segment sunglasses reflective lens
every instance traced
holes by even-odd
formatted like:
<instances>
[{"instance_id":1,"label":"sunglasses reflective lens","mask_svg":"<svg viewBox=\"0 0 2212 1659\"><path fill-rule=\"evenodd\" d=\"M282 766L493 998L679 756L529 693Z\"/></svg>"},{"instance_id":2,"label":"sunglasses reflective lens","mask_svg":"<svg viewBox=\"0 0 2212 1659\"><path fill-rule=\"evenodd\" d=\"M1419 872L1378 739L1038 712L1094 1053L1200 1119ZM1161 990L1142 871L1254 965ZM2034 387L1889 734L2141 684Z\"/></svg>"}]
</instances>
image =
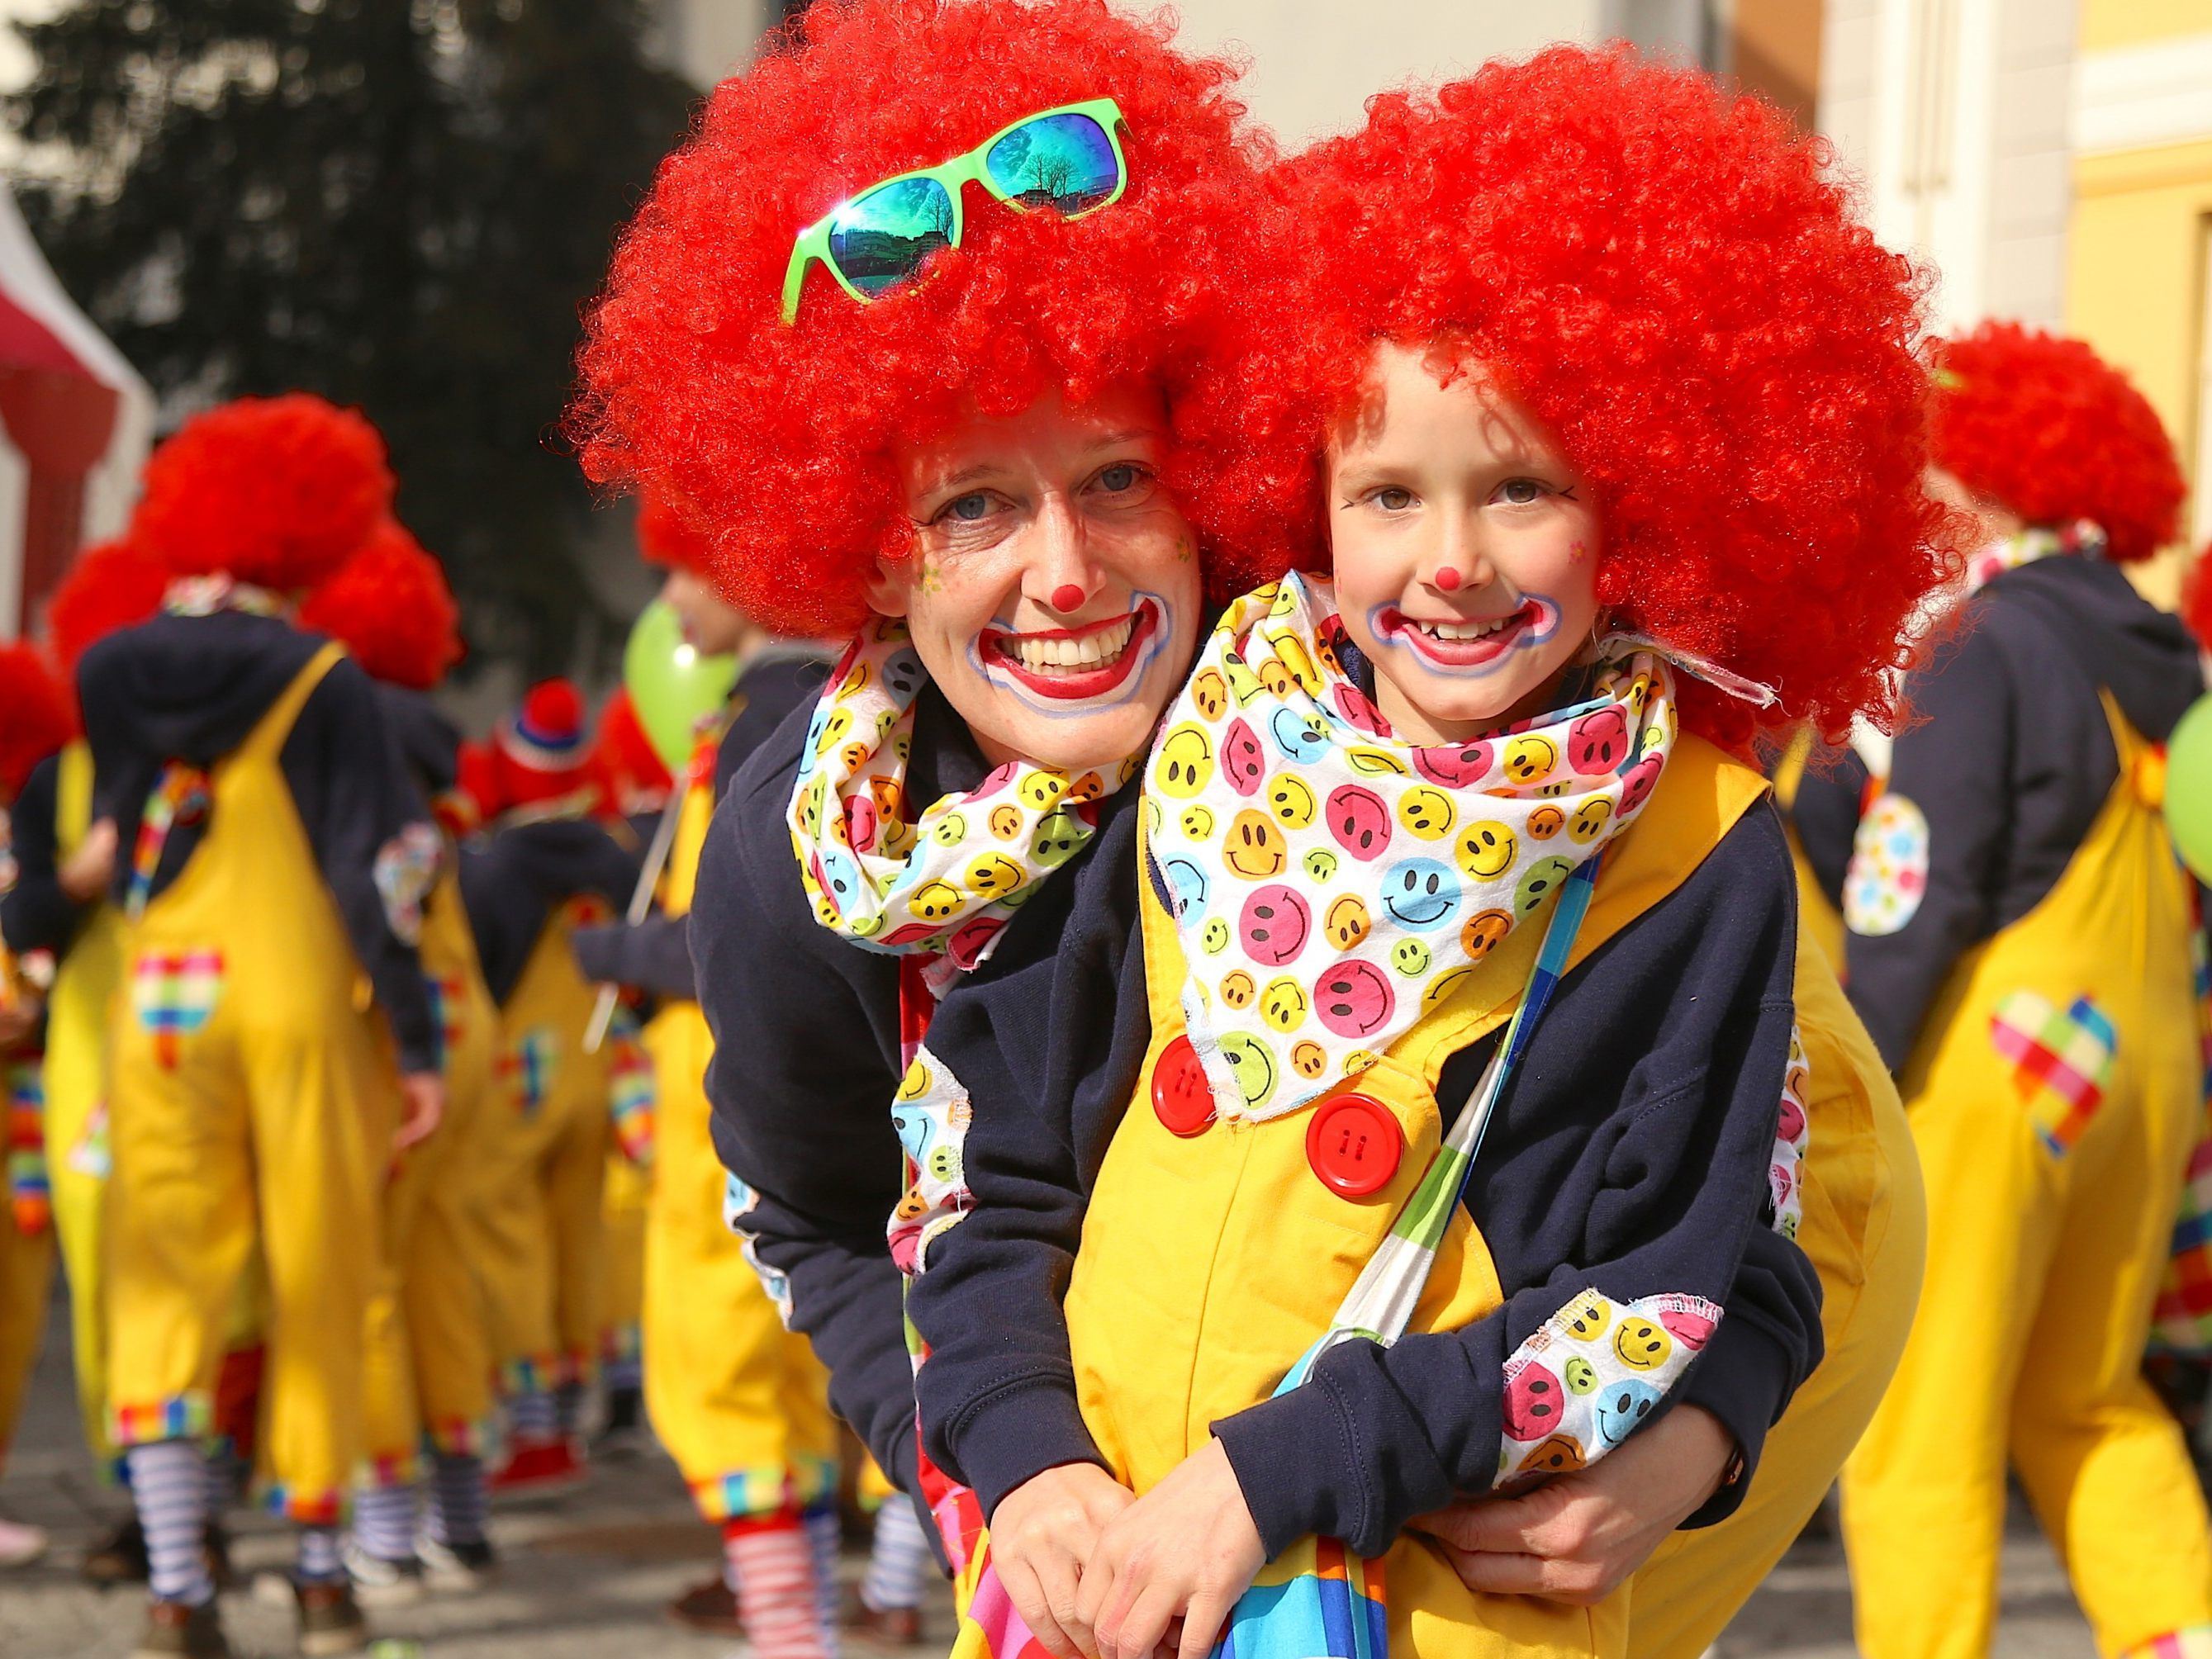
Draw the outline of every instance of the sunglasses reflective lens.
<instances>
[{"instance_id":1,"label":"sunglasses reflective lens","mask_svg":"<svg viewBox=\"0 0 2212 1659\"><path fill-rule=\"evenodd\" d=\"M890 182L846 203L832 221L829 237L831 253L840 270L856 289L872 296L914 275L929 254L951 244L954 219L953 202L944 186L934 179L917 178Z\"/></svg>"},{"instance_id":2,"label":"sunglasses reflective lens","mask_svg":"<svg viewBox=\"0 0 2212 1659\"><path fill-rule=\"evenodd\" d=\"M1050 208L1065 214L1075 214L1097 205L1111 196L1121 180L1121 167L1114 147L1104 128L1088 114L1059 113L1025 122L1004 136L988 152L984 163L994 182L1007 198L1027 208Z\"/></svg>"}]
</instances>

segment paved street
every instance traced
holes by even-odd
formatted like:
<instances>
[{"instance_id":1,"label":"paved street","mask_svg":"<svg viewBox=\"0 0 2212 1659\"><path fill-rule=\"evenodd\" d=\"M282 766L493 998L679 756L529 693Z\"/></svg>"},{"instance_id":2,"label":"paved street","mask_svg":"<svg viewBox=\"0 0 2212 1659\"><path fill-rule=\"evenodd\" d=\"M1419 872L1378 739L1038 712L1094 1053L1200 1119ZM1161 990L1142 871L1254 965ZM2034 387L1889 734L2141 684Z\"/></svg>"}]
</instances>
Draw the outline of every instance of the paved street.
<instances>
[{"instance_id":1,"label":"paved street","mask_svg":"<svg viewBox=\"0 0 2212 1659\"><path fill-rule=\"evenodd\" d=\"M428 1659L720 1659L730 1644L684 1632L664 1619L662 1603L713 1570L714 1534L695 1521L673 1468L656 1454L599 1466L586 1490L544 1503L503 1508L494 1523L506 1571L497 1589L471 1598L440 1599L380 1615L379 1634L420 1641ZM136 1595L102 1595L79 1584L74 1562L118 1514L117 1498L97 1483L76 1433L67 1367L66 1322L58 1304L28 1409L0 1486L0 1514L49 1528L57 1547L46 1563L0 1577L0 1656L7 1659L123 1659L140 1626ZM1848 1585L1837 1547L1804 1541L1792 1553L1715 1650L1727 1659L1786 1655L1787 1659L1850 1659ZM2015 1525L2006 1559L2006 1615L1997 1649L2001 1659L2090 1659L2094 1651L2051 1553L2024 1520ZM226 1623L241 1659L276 1659L291 1652L292 1616L241 1592L225 1599ZM241 1510L233 1516L237 1562L246 1574L280 1568L289 1553L286 1534L270 1521ZM933 1609L928 1642L892 1659L943 1653L951 1632L948 1600ZM847 1576L856 1578L861 1557L848 1551Z\"/></svg>"}]
</instances>

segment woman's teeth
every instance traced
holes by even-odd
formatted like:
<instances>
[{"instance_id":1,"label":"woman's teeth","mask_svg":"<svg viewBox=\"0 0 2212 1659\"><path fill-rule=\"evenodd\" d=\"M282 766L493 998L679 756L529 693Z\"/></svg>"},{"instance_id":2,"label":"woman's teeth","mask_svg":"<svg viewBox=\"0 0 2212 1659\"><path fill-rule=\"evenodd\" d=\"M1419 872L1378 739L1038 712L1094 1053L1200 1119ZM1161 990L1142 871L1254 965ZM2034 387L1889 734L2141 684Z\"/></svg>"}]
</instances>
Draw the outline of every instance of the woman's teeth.
<instances>
[{"instance_id":1,"label":"woman's teeth","mask_svg":"<svg viewBox=\"0 0 2212 1659\"><path fill-rule=\"evenodd\" d=\"M1501 617L1452 623L1405 618L1406 625L1438 641L1457 642L1480 640L1497 632L1518 618L1518 611Z\"/></svg>"},{"instance_id":2,"label":"woman's teeth","mask_svg":"<svg viewBox=\"0 0 2212 1659\"><path fill-rule=\"evenodd\" d=\"M1116 662L1127 646L1137 618L1133 613L1106 627L1075 638L1054 638L1014 635L1000 636L1000 643L1025 669L1040 673L1092 672Z\"/></svg>"}]
</instances>

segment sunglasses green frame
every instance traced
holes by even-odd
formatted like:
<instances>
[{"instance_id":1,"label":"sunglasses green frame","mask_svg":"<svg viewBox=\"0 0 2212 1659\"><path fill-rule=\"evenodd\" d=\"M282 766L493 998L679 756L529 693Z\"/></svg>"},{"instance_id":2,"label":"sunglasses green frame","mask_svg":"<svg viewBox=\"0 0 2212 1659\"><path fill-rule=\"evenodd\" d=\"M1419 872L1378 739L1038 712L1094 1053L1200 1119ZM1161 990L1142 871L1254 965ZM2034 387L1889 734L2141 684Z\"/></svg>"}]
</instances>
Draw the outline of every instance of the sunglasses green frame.
<instances>
[{"instance_id":1,"label":"sunglasses green frame","mask_svg":"<svg viewBox=\"0 0 2212 1659\"><path fill-rule=\"evenodd\" d=\"M977 183L994 198L1020 211L1034 210L1000 186L987 170L986 157L1002 140L1023 127L1055 117L1076 114L1091 118L1105 133L1116 163L1116 179L1111 192L1100 201L1064 217L1076 220L1113 205L1127 191L1130 173L1120 133L1127 122L1115 100L1103 97L1030 113L1006 125L969 151L942 163L886 178L846 198L796 237L787 270L782 297L782 320L787 325L795 322L808 268L818 260L848 294L863 305L879 296L865 293L847 276L833 254L830 240L833 222L854 203L890 186L923 178L939 182L951 202L951 222L948 246L960 246L964 234L964 185ZM895 288L908 278L887 285Z\"/></svg>"}]
</instances>

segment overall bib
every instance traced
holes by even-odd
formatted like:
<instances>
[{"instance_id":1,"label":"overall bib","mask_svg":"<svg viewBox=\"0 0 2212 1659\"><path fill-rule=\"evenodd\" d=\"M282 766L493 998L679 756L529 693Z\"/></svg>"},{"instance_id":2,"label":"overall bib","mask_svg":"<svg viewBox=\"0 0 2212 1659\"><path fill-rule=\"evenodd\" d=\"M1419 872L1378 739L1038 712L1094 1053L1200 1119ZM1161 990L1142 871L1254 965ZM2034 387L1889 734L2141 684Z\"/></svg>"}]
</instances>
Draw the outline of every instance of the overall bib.
<instances>
[{"instance_id":1,"label":"overall bib","mask_svg":"<svg viewBox=\"0 0 2212 1659\"><path fill-rule=\"evenodd\" d=\"M1784 825L1798 884L1800 933L1809 935L1829 962L1839 969L1844 961L1844 925L1840 909L1823 889L1808 856L1792 813L1810 750L1810 737L1800 737L1775 767L1772 779L1776 799L1784 813Z\"/></svg>"},{"instance_id":2,"label":"overall bib","mask_svg":"<svg viewBox=\"0 0 2212 1659\"><path fill-rule=\"evenodd\" d=\"M329 645L304 668L238 748L211 769L208 829L182 873L149 903L128 939L131 1015L114 1024L109 1101L113 1162L108 1218L109 1396L115 1443L121 1447L207 1434L237 1287L258 1241L268 1281L262 1455L279 1510L303 1523L333 1524L362 1447L363 1325L380 1251L377 1200L398 1108L387 1042L370 1017L364 982L284 780L279 757L301 706L343 651Z\"/></svg>"},{"instance_id":3,"label":"overall bib","mask_svg":"<svg viewBox=\"0 0 2212 1659\"><path fill-rule=\"evenodd\" d=\"M472 1212L479 1201L496 1014L483 981L451 861L425 904L419 955L441 1024L441 1068L447 1091L444 1117L433 1136L403 1153L384 1194L386 1259L380 1266L367 1328L368 1424L364 1485L407 1484L418 1478L418 1453L425 1439L447 1454L481 1455L490 1410L492 1367Z\"/></svg>"},{"instance_id":4,"label":"overall bib","mask_svg":"<svg viewBox=\"0 0 2212 1659\"><path fill-rule=\"evenodd\" d=\"M480 1227L493 1355L505 1394L544 1393L590 1376L599 1351L604 1272L601 1201L611 1131L608 1054L586 1054L581 1046L597 994L574 965L568 942L571 929L604 911L598 900L569 899L548 921L500 1018L501 1037L484 1144Z\"/></svg>"},{"instance_id":5,"label":"overall bib","mask_svg":"<svg viewBox=\"0 0 2212 1659\"><path fill-rule=\"evenodd\" d=\"M839 1441L827 1401L827 1375L805 1336L787 1330L725 1218L726 1175L713 1148L704 1078L713 1039L696 1001L666 1004L645 1030L657 1078L656 1150L645 1241L644 1381L647 1410L655 1433L678 1463L702 1516L717 1523L803 1510L822 1502L835 1488ZM710 771L687 788L665 883L664 908L672 915L688 912L714 802Z\"/></svg>"},{"instance_id":6,"label":"overall bib","mask_svg":"<svg viewBox=\"0 0 2212 1659\"><path fill-rule=\"evenodd\" d=\"M2008 1462L2063 1559L2103 1654L2212 1652L2212 1534L2179 1431L2139 1373L2187 1158L2202 1124L2202 1073L2189 945L2190 894L2161 819L2162 760L2106 700L2120 764L2112 793L2056 886L2030 914L1961 957L1936 1002L1901 1082L1930 1194L1926 1294L1894 1382L1845 1473L1845 1530L1856 1592L1858 1641L1872 1659L1987 1654L1992 1641ZM2159 1640L2193 1631L2202 1647Z\"/></svg>"},{"instance_id":7,"label":"overall bib","mask_svg":"<svg viewBox=\"0 0 2212 1659\"><path fill-rule=\"evenodd\" d=\"M641 1358L646 1221L653 1181L650 1163L641 1164L617 1146L607 1160L602 1197L605 1272L599 1355L605 1364L637 1364Z\"/></svg>"}]
</instances>

